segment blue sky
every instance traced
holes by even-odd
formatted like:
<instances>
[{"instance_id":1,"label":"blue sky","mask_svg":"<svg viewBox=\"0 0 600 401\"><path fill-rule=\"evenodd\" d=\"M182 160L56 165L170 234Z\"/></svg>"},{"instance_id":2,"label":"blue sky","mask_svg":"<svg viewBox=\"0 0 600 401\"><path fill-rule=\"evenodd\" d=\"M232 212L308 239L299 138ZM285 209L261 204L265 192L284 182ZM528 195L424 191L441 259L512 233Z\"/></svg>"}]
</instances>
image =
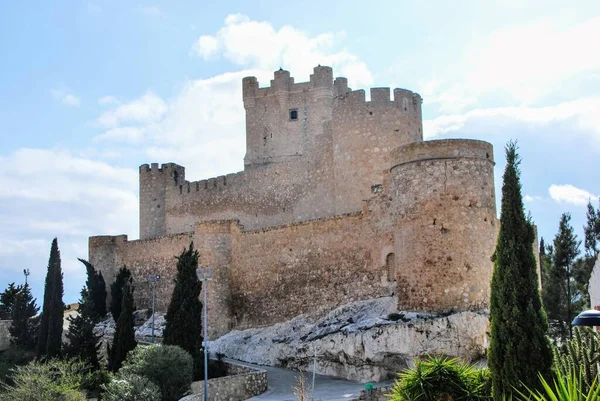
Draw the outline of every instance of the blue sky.
<instances>
[{"instance_id":1,"label":"blue sky","mask_svg":"<svg viewBox=\"0 0 600 401\"><path fill-rule=\"evenodd\" d=\"M41 299L51 240L58 236L65 277L65 302L76 302L85 279L85 269L75 258L87 258L87 236L126 233L131 238L138 238L138 165L149 162L174 162L187 166L186 177L196 180L243 169L244 115L241 99L241 77L254 74L264 86L278 67L291 71L297 82L307 80L311 69L318 64L333 66L335 76L347 76L353 89L377 86L405 87L423 95L424 132L427 139L466 137L489 141L495 146L497 195L499 199L504 161L503 147L510 138L519 140L525 203L544 238L553 239L561 213L571 212L576 230L581 238L588 198L596 203L600 192L600 82L600 1L506 1L498 2L464 1L379 1L370 3L347 1L259 2L237 1L205 2L189 1L139 2L103 1L3 2L0 6L0 222L0 286L23 281L22 268L29 268L35 297Z\"/></svg>"}]
</instances>

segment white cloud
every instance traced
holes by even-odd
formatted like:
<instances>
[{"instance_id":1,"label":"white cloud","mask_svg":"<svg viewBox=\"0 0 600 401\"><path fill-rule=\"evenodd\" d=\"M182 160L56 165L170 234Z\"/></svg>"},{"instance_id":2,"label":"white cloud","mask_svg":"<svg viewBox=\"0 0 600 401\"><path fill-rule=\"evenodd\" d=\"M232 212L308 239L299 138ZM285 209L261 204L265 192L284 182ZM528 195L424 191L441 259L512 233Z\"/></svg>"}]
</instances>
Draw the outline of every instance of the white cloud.
<instances>
[{"instance_id":1,"label":"white cloud","mask_svg":"<svg viewBox=\"0 0 600 401\"><path fill-rule=\"evenodd\" d=\"M600 97L590 97L562 103L553 106L541 107L528 107L524 106L514 107L503 107L484 109L474 109L463 114L443 115L430 120L424 120L424 137L433 138L443 134L460 130L467 122L475 120L488 120L500 118L515 120L542 125L546 125L557 122L573 120L577 127L593 136L599 145L600 143L600 106Z\"/></svg>"},{"instance_id":2,"label":"white cloud","mask_svg":"<svg viewBox=\"0 0 600 401\"><path fill-rule=\"evenodd\" d=\"M79 98L76 96L64 90L58 89L54 89L50 91L55 100L62 102L62 103L67 105L76 107L80 106L81 102Z\"/></svg>"},{"instance_id":3,"label":"white cloud","mask_svg":"<svg viewBox=\"0 0 600 401\"><path fill-rule=\"evenodd\" d=\"M106 96L100 97L98 100L98 104L103 105L113 105L121 103L115 97L106 95L108 96Z\"/></svg>"},{"instance_id":4,"label":"white cloud","mask_svg":"<svg viewBox=\"0 0 600 401\"><path fill-rule=\"evenodd\" d=\"M569 97L567 82L590 73L600 71L600 53L591 49L591 38L600 37L600 17L595 17L578 24L564 24L556 20L539 20L535 22L492 33L475 41L466 47L465 54L457 56L453 64L461 66L460 70L450 72L450 76L425 82L419 90L428 103L438 104L443 112L458 112L476 103L484 96L509 96L512 103L527 105L539 100L550 94L558 94L563 97Z\"/></svg>"},{"instance_id":5,"label":"white cloud","mask_svg":"<svg viewBox=\"0 0 600 401\"><path fill-rule=\"evenodd\" d=\"M219 46L217 39L211 36L203 35L193 44L192 49L190 53L198 55L205 59L207 59L214 55L217 51Z\"/></svg>"},{"instance_id":6,"label":"white cloud","mask_svg":"<svg viewBox=\"0 0 600 401\"><path fill-rule=\"evenodd\" d=\"M140 123L146 123L160 120L166 112L168 108L167 104L163 99L151 92L147 93L136 99L128 103L123 104L112 110L105 112L97 119L97 123L105 127L115 127L120 124L129 122Z\"/></svg>"},{"instance_id":7,"label":"white cloud","mask_svg":"<svg viewBox=\"0 0 600 401\"><path fill-rule=\"evenodd\" d=\"M548 191L551 198L555 201L559 203L568 203L576 205L585 205L591 200L596 199L599 197L583 189L581 189L569 184L563 185L556 185L554 184L549 187Z\"/></svg>"},{"instance_id":8,"label":"white cloud","mask_svg":"<svg viewBox=\"0 0 600 401\"><path fill-rule=\"evenodd\" d=\"M319 64L332 66L337 74L347 77L351 85L370 85L373 81L372 74L365 64L355 55L345 50L338 49L337 45L345 37L343 33L327 33L311 36L288 25L284 26L277 30L268 22L255 21L244 15L236 14L228 16L225 20L225 25L214 35L202 35L192 46L191 52L206 59L216 56L221 56L234 63L245 67L272 71L281 67L292 72L297 81L306 80L314 67Z\"/></svg>"}]
</instances>

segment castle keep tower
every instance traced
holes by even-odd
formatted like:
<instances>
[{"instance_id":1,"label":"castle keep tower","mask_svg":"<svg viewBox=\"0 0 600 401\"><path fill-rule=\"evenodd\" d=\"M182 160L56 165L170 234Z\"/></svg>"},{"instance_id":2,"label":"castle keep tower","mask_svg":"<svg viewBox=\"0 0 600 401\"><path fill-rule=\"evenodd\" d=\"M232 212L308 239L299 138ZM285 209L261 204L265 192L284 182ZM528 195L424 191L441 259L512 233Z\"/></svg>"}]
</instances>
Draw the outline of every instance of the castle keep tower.
<instances>
[{"instance_id":1,"label":"castle keep tower","mask_svg":"<svg viewBox=\"0 0 600 401\"><path fill-rule=\"evenodd\" d=\"M246 129L247 151L244 161L246 167L297 159L312 152L316 137L323 133L323 123L332 119L333 80L332 68L319 66L314 68L309 82L295 83L289 72L281 69L275 72L270 87L260 89L256 77L243 78L243 99L246 112Z\"/></svg>"}]
</instances>

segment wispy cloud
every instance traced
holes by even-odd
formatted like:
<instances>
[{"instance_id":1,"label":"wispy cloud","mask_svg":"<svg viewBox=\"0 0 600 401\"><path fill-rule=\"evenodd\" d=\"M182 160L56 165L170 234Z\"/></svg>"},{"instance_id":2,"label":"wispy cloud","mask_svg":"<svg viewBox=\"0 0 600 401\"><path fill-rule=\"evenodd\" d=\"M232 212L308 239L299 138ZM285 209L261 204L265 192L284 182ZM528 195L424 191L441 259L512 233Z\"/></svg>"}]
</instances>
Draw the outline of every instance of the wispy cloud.
<instances>
[{"instance_id":1,"label":"wispy cloud","mask_svg":"<svg viewBox=\"0 0 600 401\"><path fill-rule=\"evenodd\" d=\"M587 191L588 190L581 189L569 184L561 185L556 185L554 184L549 187L548 191L551 198L555 201L559 203L567 203L577 205L586 205L590 200L597 199L599 195L595 195Z\"/></svg>"},{"instance_id":2,"label":"wispy cloud","mask_svg":"<svg viewBox=\"0 0 600 401\"><path fill-rule=\"evenodd\" d=\"M51 89L51 93L54 99L64 104L71 106L78 107L81 103L80 98L70 93L65 90L59 89Z\"/></svg>"},{"instance_id":3,"label":"wispy cloud","mask_svg":"<svg viewBox=\"0 0 600 401\"><path fill-rule=\"evenodd\" d=\"M162 98L151 92L147 93L132 101L121 105L112 110L105 112L97 119L97 123L105 127L115 127L120 124L129 122L144 123L154 122L160 120L166 112L168 108L167 104Z\"/></svg>"},{"instance_id":4,"label":"wispy cloud","mask_svg":"<svg viewBox=\"0 0 600 401\"><path fill-rule=\"evenodd\" d=\"M116 97L107 95L107 96L100 97L97 101L99 105L111 105L120 104L120 103Z\"/></svg>"},{"instance_id":5,"label":"wispy cloud","mask_svg":"<svg viewBox=\"0 0 600 401\"><path fill-rule=\"evenodd\" d=\"M435 104L444 112L456 113L475 105L483 98L492 96L508 98L512 104L530 105L550 94L556 94L560 97L569 97L566 82L594 71L600 71L600 52L591 50L589 38L600 37L600 17L594 17L580 23L566 25L559 21L546 19L512 27L483 36L466 47L463 55L458 54L454 64L461 67L459 71L450 71L447 76L424 82L419 90L429 104Z\"/></svg>"},{"instance_id":6,"label":"wispy cloud","mask_svg":"<svg viewBox=\"0 0 600 401\"><path fill-rule=\"evenodd\" d=\"M528 107L524 106L508 107L501 107L482 109L475 109L462 114L443 115L430 120L424 120L424 135L428 138L432 138L448 132L458 131L471 121L496 119L500 118L516 120L543 125L562 121L573 120L582 129L594 136L600 144L600 107L600 97L590 97L561 103L556 105L544 107Z\"/></svg>"}]
</instances>

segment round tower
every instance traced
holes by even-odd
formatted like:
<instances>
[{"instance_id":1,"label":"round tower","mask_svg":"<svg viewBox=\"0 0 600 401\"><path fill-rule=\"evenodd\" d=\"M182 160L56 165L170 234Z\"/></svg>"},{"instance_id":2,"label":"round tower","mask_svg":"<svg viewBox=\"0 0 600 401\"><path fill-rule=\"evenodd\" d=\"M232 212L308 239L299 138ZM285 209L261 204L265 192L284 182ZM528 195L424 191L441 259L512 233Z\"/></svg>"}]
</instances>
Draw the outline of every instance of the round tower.
<instances>
[{"instance_id":1,"label":"round tower","mask_svg":"<svg viewBox=\"0 0 600 401\"><path fill-rule=\"evenodd\" d=\"M497 229L493 172L494 163L492 145L481 141L452 139L412 143L394 150L391 155L390 188L391 206L395 223L394 238L399 309L441 312L486 309L489 305L489 294L493 263L491 259L495 246Z\"/></svg>"}]
</instances>

